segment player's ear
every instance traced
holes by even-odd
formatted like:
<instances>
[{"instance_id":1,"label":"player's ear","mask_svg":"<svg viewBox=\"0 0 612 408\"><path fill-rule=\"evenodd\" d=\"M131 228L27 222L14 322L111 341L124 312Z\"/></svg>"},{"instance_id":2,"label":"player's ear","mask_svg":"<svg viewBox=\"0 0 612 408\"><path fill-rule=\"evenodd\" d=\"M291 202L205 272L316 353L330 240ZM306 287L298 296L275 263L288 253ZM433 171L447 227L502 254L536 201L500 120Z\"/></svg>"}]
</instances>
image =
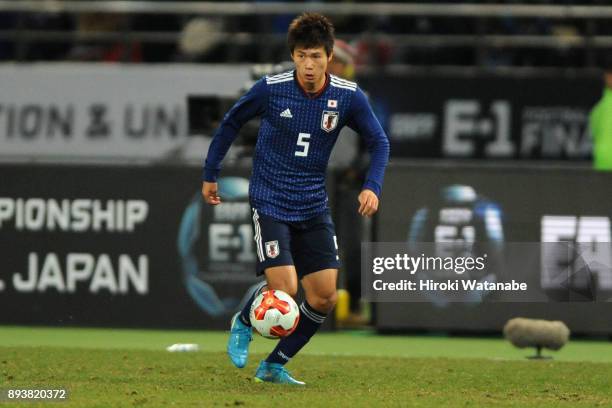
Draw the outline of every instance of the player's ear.
<instances>
[{"instance_id":1,"label":"player's ear","mask_svg":"<svg viewBox=\"0 0 612 408\"><path fill-rule=\"evenodd\" d=\"M333 50L328 56L328 59L327 60L329 64L333 58Z\"/></svg>"}]
</instances>

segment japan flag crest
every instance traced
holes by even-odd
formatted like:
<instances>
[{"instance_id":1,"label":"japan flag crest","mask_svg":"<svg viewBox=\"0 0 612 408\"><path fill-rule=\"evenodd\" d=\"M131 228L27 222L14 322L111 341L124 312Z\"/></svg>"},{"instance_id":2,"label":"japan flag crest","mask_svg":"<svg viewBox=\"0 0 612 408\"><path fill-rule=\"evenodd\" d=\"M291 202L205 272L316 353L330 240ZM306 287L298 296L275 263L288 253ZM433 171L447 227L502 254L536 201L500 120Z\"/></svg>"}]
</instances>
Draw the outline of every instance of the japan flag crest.
<instances>
[{"instance_id":1,"label":"japan flag crest","mask_svg":"<svg viewBox=\"0 0 612 408\"><path fill-rule=\"evenodd\" d=\"M272 259L276 258L279 254L280 252L278 240L274 240L276 241L271 241L265 242L265 248L267 257Z\"/></svg>"},{"instance_id":2,"label":"japan flag crest","mask_svg":"<svg viewBox=\"0 0 612 408\"><path fill-rule=\"evenodd\" d=\"M336 111L323 111L322 119L321 123L321 127L324 131L328 132L332 132L337 126L339 118L339 113Z\"/></svg>"}]
</instances>

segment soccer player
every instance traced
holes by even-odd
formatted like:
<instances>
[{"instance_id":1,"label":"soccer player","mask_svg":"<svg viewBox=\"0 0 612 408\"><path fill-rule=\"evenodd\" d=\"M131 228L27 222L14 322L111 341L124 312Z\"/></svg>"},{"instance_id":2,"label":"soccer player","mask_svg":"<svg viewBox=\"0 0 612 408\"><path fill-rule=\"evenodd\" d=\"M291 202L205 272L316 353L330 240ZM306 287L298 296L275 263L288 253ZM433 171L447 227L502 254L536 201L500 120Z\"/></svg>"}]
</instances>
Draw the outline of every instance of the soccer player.
<instances>
[{"instance_id":1,"label":"soccer player","mask_svg":"<svg viewBox=\"0 0 612 408\"><path fill-rule=\"evenodd\" d=\"M334 27L326 17L313 13L304 13L291 23L288 33L288 43L295 70L260 79L226 114L212 140L204 166L202 194L208 204L217 205L221 203L216 182L221 162L241 127L254 116L261 116L261 123L253 161L249 191L257 254L257 274L265 274L266 279L240 312L233 317L227 351L233 364L240 368L246 366L252 331L249 314L252 301L264 287L296 295L299 279L305 292L305 300L300 306L300 320L294 332L280 340L270 355L259 364L254 380L299 385L305 385L291 376L284 366L312 337L335 305L337 276L340 264L334 227L330 214L325 186L326 169L331 151L342 127L350 126L365 139L371 156L371 164L358 199L360 215L370 217L377 211L389 149L388 139L372 111L364 94L355 83L326 73L334 45Z\"/></svg>"}]
</instances>

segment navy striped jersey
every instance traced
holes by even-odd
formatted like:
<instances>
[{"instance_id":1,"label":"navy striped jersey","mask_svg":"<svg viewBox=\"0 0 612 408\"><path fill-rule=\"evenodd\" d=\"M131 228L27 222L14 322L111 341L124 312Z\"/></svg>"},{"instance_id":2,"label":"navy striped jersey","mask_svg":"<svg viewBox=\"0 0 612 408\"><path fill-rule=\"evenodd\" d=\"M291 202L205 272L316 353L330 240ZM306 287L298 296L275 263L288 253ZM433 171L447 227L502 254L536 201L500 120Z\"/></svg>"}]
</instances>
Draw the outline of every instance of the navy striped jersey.
<instances>
[{"instance_id":1,"label":"navy striped jersey","mask_svg":"<svg viewBox=\"0 0 612 408\"><path fill-rule=\"evenodd\" d=\"M341 128L347 125L356 131L365 139L371 158L370 168L363 186L380 195L389 153L389 141L375 116L362 90L354 83L328 74L324 88L315 95L308 95L299 84L294 70L280 74L262 78L228 111L216 132L210 145L203 172L203 180L215 183L221 167L221 162L242 126L253 117L260 116L261 122L253 162L249 191L251 205L261 213L282 221L302 221L318 215L327 209L327 196L325 188L325 176L330 155Z\"/></svg>"}]
</instances>

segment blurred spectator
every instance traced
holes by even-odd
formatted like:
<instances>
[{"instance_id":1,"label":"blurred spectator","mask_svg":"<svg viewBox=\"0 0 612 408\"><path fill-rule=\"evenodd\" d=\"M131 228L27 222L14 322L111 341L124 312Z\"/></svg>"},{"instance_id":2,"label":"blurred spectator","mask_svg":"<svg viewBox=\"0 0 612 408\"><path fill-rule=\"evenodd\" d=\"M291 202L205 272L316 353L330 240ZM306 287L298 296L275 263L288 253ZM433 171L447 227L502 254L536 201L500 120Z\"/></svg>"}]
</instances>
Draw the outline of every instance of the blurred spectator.
<instances>
[{"instance_id":1,"label":"blurred spectator","mask_svg":"<svg viewBox=\"0 0 612 408\"><path fill-rule=\"evenodd\" d=\"M356 45L358 52L358 56L355 62L359 65L383 66L391 63L394 51L392 40L381 34L370 32L363 35Z\"/></svg>"},{"instance_id":2,"label":"blurred spectator","mask_svg":"<svg viewBox=\"0 0 612 408\"><path fill-rule=\"evenodd\" d=\"M365 65L370 66L382 66L390 63L393 56L394 45L392 39L386 34L393 32L393 25L394 21L390 16L377 15L373 16L366 16L358 18L351 18L354 24L349 24L345 21L344 32L337 28L337 33L347 34L352 33L358 38L353 44L356 50L354 57L354 61L357 66Z\"/></svg>"},{"instance_id":3,"label":"blurred spectator","mask_svg":"<svg viewBox=\"0 0 612 408\"><path fill-rule=\"evenodd\" d=\"M603 95L599 102L595 106L591 112L590 117L590 126L593 138L593 148L594 168L597 170L612 171L612 55L608 55L605 67L604 81L605 85Z\"/></svg>"},{"instance_id":4,"label":"blurred spectator","mask_svg":"<svg viewBox=\"0 0 612 408\"><path fill-rule=\"evenodd\" d=\"M179 46L180 56L177 58L181 61L202 62L213 62L217 59L213 55L223 43L223 35L220 33L224 30L221 22L213 19L203 17L199 17L191 20L184 26L179 39Z\"/></svg>"},{"instance_id":5,"label":"blurred spectator","mask_svg":"<svg viewBox=\"0 0 612 408\"><path fill-rule=\"evenodd\" d=\"M367 168L364 162L367 150L360 136L348 126L341 130L330 158L330 167L341 170L337 173L337 200L338 208L350 208L356 201L361 189L364 173ZM345 239L340 241L340 250L342 254L344 265L341 274L341 288L338 292L338 301L336 309L336 316L338 323L344 326L360 326L369 322L362 314L360 299L361 295L360 254L360 240ZM355 76L355 59L357 55L357 50L343 40L335 39L332 61L328 65L328 72L339 77L353 81ZM363 233L363 220L348 216L351 212L341 210L336 214L341 230L341 236L348 237L360 237ZM369 241L369 236L363 238Z\"/></svg>"},{"instance_id":6,"label":"blurred spectator","mask_svg":"<svg viewBox=\"0 0 612 408\"><path fill-rule=\"evenodd\" d=\"M66 57L67 60L86 61L121 62L142 62L142 51L140 43L131 41L115 41L99 43L93 39L97 35L101 36L118 33L125 32L129 30L127 17L119 14L87 13L78 15L77 21L77 39L80 35L83 39L70 51Z\"/></svg>"},{"instance_id":7,"label":"blurred spectator","mask_svg":"<svg viewBox=\"0 0 612 408\"><path fill-rule=\"evenodd\" d=\"M355 66L354 59L356 55L356 49L342 40L337 39L334 45L332 61L328 65L328 72L332 74L348 80L354 80L355 74Z\"/></svg>"},{"instance_id":8,"label":"blurred spectator","mask_svg":"<svg viewBox=\"0 0 612 408\"><path fill-rule=\"evenodd\" d=\"M358 171L359 163L359 157L363 150L365 153L365 147L356 133L346 126L341 132L338 138L330 159L330 168L345 168L350 172L354 172ZM353 81L355 76L355 58L357 53L356 49L344 41L336 39L334 45L332 61L328 65L328 72L341 78ZM357 177L356 173L352 177Z\"/></svg>"}]
</instances>

